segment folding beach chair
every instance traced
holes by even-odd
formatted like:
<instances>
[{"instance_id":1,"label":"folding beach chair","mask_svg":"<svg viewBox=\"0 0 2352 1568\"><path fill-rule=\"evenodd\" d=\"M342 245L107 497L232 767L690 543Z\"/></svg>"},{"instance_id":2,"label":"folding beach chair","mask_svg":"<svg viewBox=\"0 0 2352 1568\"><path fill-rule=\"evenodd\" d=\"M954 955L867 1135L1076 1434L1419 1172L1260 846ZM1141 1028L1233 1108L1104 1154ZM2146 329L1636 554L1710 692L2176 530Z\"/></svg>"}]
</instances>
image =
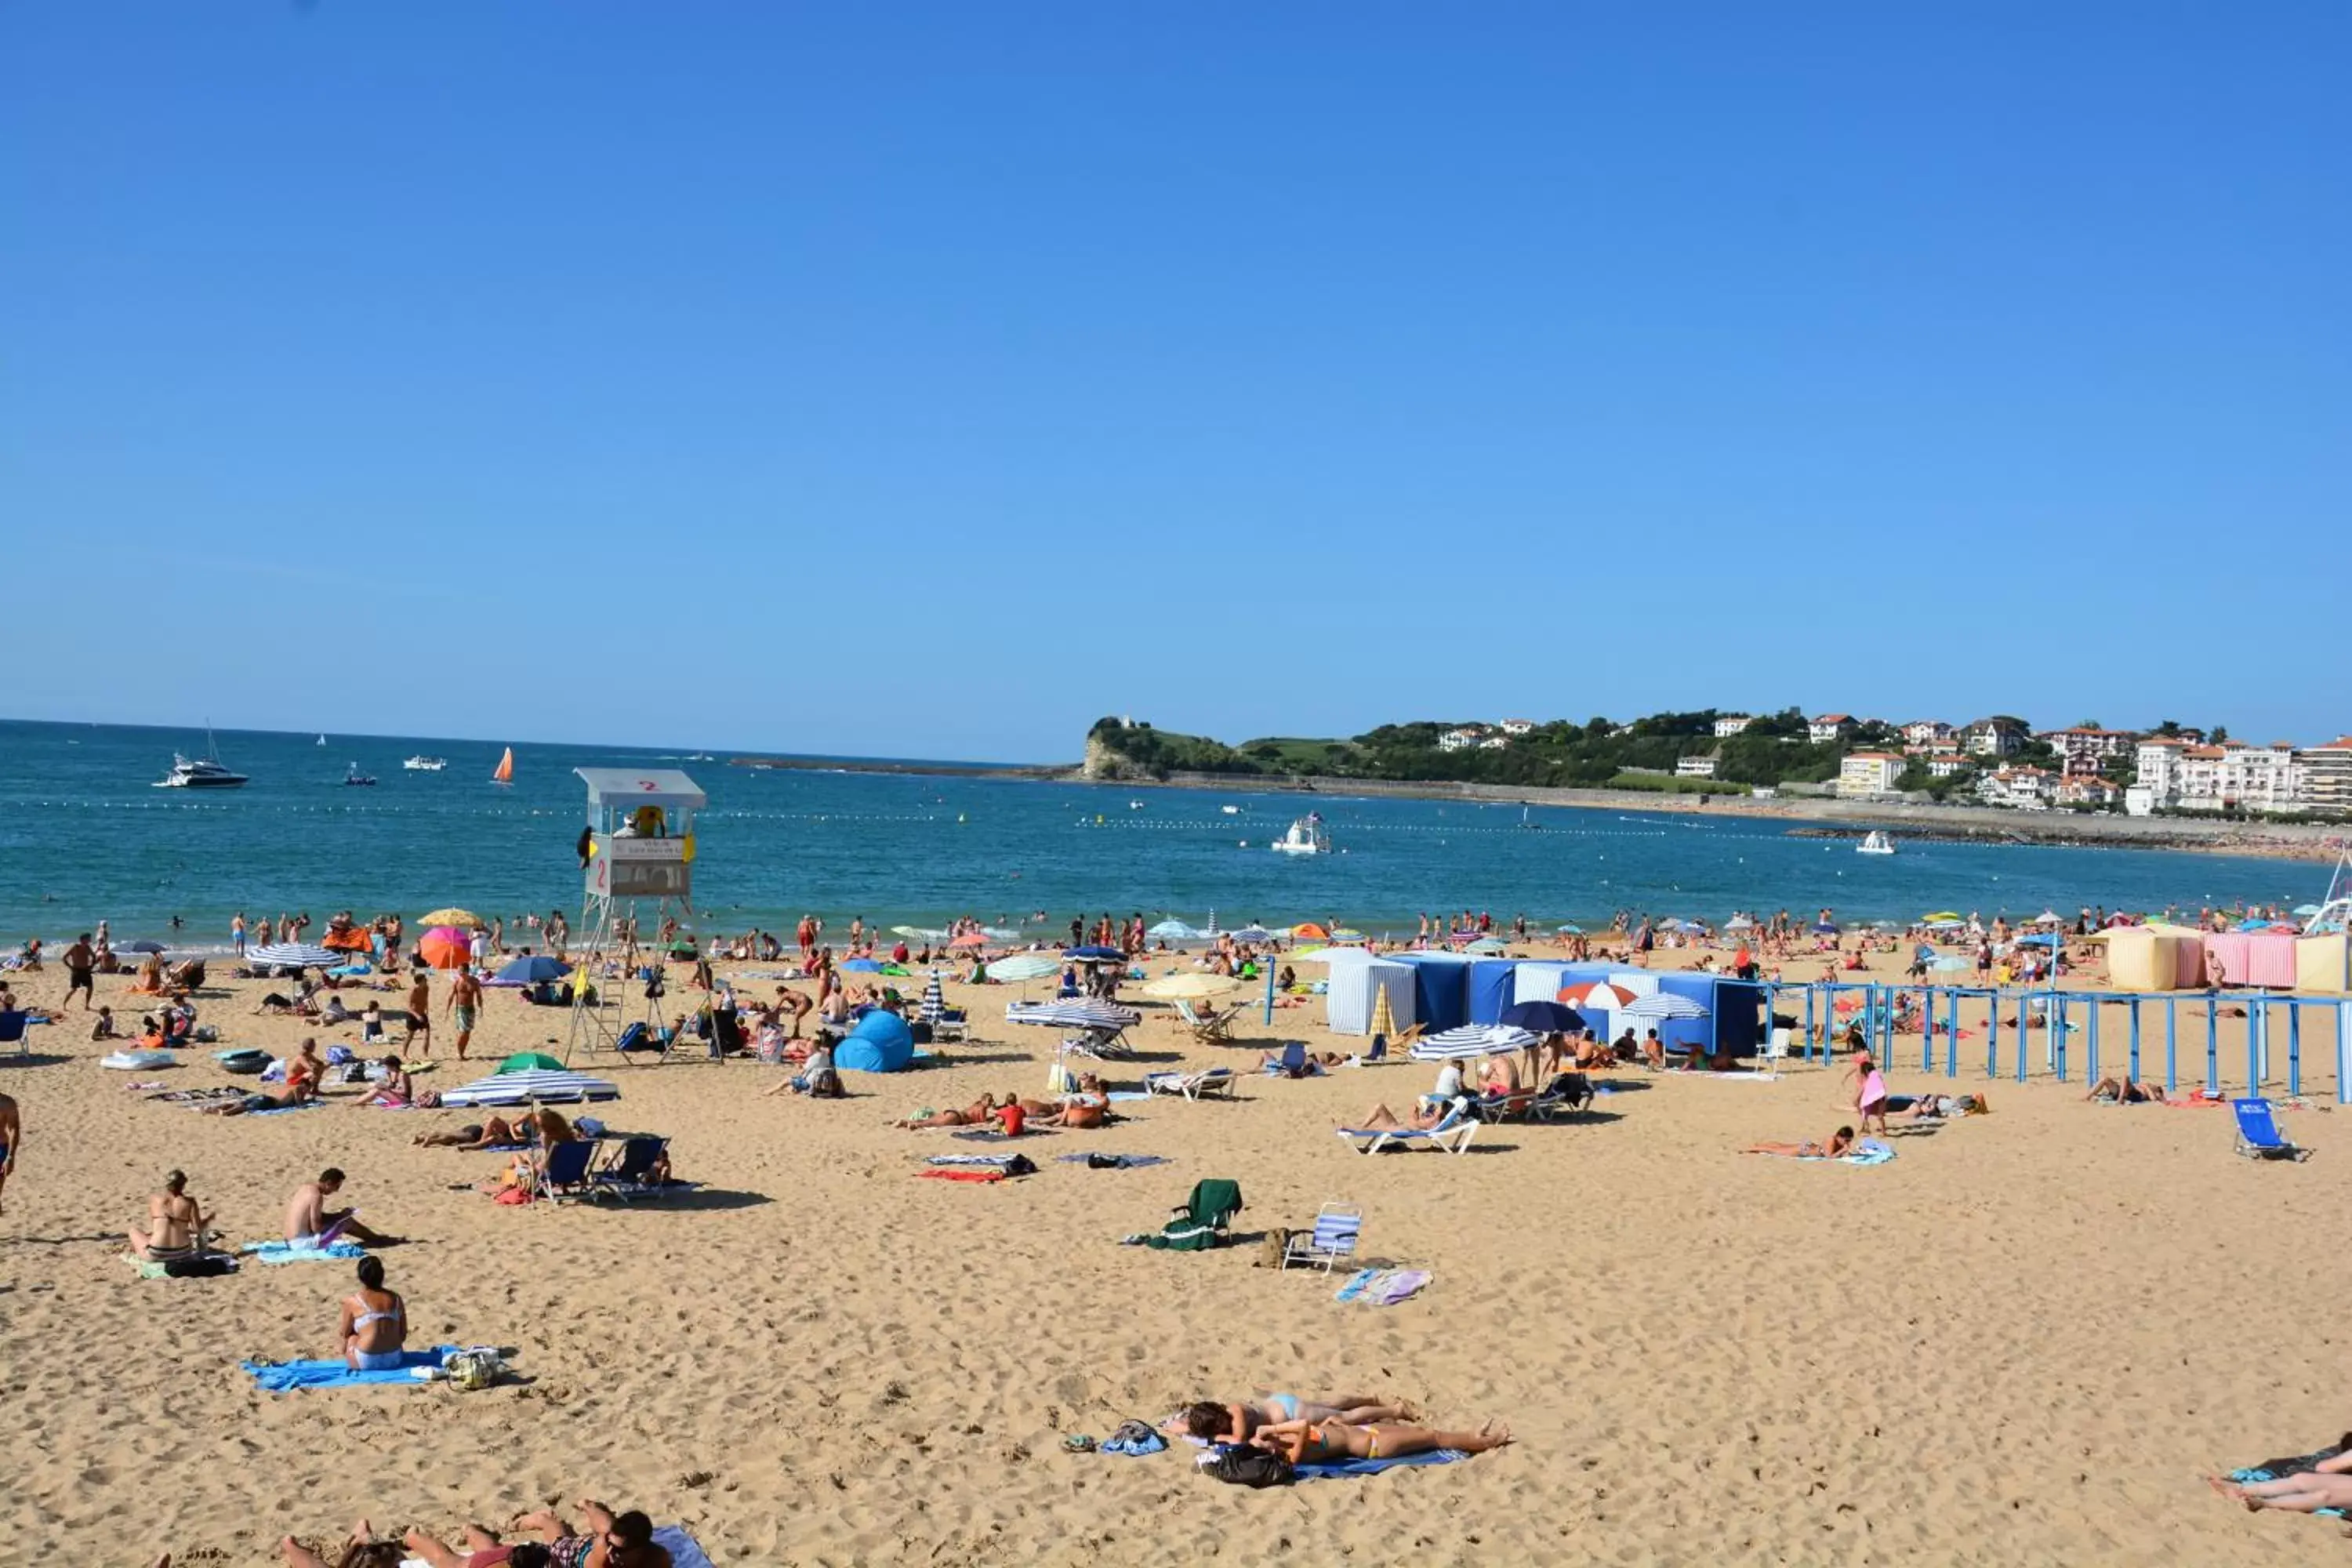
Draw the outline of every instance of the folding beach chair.
<instances>
[{"instance_id":1,"label":"folding beach chair","mask_svg":"<svg viewBox=\"0 0 2352 1568\"><path fill-rule=\"evenodd\" d=\"M1184 1205L1171 1211L1171 1216L1160 1232L1127 1238L1131 1242L1162 1250L1202 1250L1223 1245L1232 1216L1244 1205L1238 1184L1228 1179L1207 1179L1195 1184Z\"/></svg>"},{"instance_id":2,"label":"folding beach chair","mask_svg":"<svg viewBox=\"0 0 2352 1568\"><path fill-rule=\"evenodd\" d=\"M1436 1148L1457 1155L1465 1152L1474 1138L1480 1123L1470 1112L1468 1099L1457 1096L1441 1121L1426 1130L1391 1129L1339 1129L1338 1135L1358 1152L1370 1156L1391 1146Z\"/></svg>"},{"instance_id":3,"label":"folding beach chair","mask_svg":"<svg viewBox=\"0 0 2352 1568\"><path fill-rule=\"evenodd\" d=\"M0 1046L14 1045L18 1055L29 1055L28 1032L28 1015L23 1010L0 1011Z\"/></svg>"},{"instance_id":4,"label":"folding beach chair","mask_svg":"<svg viewBox=\"0 0 2352 1568\"><path fill-rule=\"evenodd\" d=\"M1222 1009L1213 1009L1205 1013L1193 1008L1189 1002L1179 999L1176 1004L1180 1016L1187 1026L1193 1038L1200 1043L1230 1043L1233 1038L1233 1023L1245 1009L1247 1004L1235 1004Z\"/></svg>"},{"instance_id":5,"label":"folding beach chair","mask_svg":"<svg viewBox=\"0 0 2352 1568\"><path fill-rule=\"evenodd\" d=\"M608 1196L625 1203L635 1197L660 1193L662 1187L655 1173L666 1154L668 1140L658 1136L638 1135L623 1140L604 1163L591 1171L586 1191L591 1199Z\"/></svg>"},{"instance_id":6,"label":"folding beach chair","mask_svg":"<svg viewBox=\"0 0 2352 1568\"><path fill-rule=\"evenodd\" d=\"M553 1144L546 1152L538 1169L533 1186L533 1200L543 1199L558 1204L588 1196L591 1188L590 1174L599 1144L595 1139L577 1139Z\"/></svg>"},{"instance_id":7,"label":"folding beach chair","mask_svg":"<svg viewBox=\"0 0 2352 1568\"><path fill-rule=\"evenodd\" d=\"M1523 1089L1505 1094L1481 1095L1472 1102L1471 1110L1481 1122L1498 1123L1516 1117L1524 1119L1538 1097L1534 1091Z\"/></svg>"},{"instance_id":8,"label":"folding beach chair","mask_svg":"<svg viewBox=\"0 0 2352 1568\"><path fill-rule=\"evenodd\" d=\"M1595 1095L1590 1080L1583 1073L1565 1072L1558 1075L1526 1107L1526 1117L1529 1120L1550 1121L1560 1114L1582 1110L1590 1105Z\"/></svg>"},{"instance_id":9,"label":"folding beach chair","mask_svg":"<svg viewBox=\"0 0 2352 1568\"><path fill-rule=\"evenodd\" d=\"M1318 1210L1312 1230L1293 1233L1286 1241L1279 1266L1284 1270L1295 1263L1308 1267L1320 1266L1328 1274L1336 1263L1351 1260L1357 1252L1362 1221L1360 1211L1353 1206L1328 1204Z\"/></svg>"},{"instance_id":10,"label":"folding beach chair","mask_svg":"<svg viewBox=\"0 0 2352 1568\"><path fill-rule=\"evenodd\" d=\"M2287 1140L2275 1123L2273 1108L2265 1098L2236 1099L2231 1102L2236 1122L2235 1152L2250 1158L2306 1160L2312 1152Z\"/></svg>"},{"instance_id":11,"label":"folding beach chair","mask_svg":"<svg viewBox=\"0 0 2352 1568\"><path fill-rule=\"evenodd\" d=\"M1087 1028L1082 1034L1067 1037L1061 1044L1067 1052L1107 1060L1130 1060L1136 1056L1133 1047L1127 1042L1122 1029L1098 1026Z\"/></svg>"},{"instance_id":12,"label":"folding beach chair","mask_svg":"<svg viewBox=\"0 0 2352 1568\"><path fill-rule=\"evenodd\" d=\"M1222 1067L1193 1072L1164 1072L1147 1074L1145 1080L1146 1090L1153 1094L1172 1095L1196 1100L1220 1093L1231 1100L1236 1076L1231 1068Z\"/></svg>"}]
</instances>

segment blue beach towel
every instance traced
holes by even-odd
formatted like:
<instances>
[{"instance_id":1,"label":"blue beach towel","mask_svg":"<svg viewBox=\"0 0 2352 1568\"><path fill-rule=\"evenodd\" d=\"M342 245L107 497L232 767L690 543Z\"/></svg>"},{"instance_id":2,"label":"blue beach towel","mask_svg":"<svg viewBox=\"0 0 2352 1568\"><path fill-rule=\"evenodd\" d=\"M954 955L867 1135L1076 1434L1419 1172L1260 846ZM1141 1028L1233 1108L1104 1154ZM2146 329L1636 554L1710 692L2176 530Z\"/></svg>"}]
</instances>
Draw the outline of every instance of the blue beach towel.
<instances>
[{"instance_id":1,"label":"blue beach towel","mask_svg":"<svg viewBox=\"0 0 2352 1568\"><path fill-rule=\"evenodd\" d=\"M1067 1153L1057 1157L1057 1163L1097 1163L1108 1162L1118 1168L1142 1168L1170 1162L1167 1156L1088 1153Z\"/></svg>"},{"instance_id":2,"label":"blue beach towel","mask_svg":"<svg viewBox=\"0 0 2352 1568\"><path fill-rule=\"evenodd\" d=\"M311 1100L290 1104L256 1110L243 1113L247 1116L271 1116L319 1109L323 1102L316 1100Z\"/></svg>"},{"instance_id":3,"label":"blue beach towel","mask_svg":"<svg viewBox=\"0 0 2352 1568\"><path fill-rule=\"evenodd\" d=\"M334 1387L368 1384L423 1384L415 1370L438 1366L459 1348L454 1345L444 1345L426 1352L404 1352L399 1367L371 1371L354 1371L342 1360L303 1360L267 1364L249 1361L241 1363L263 1392L286 1392L297 1389Z\"/></svg>"},{"instance_id":4,"label":"blue beach towel","mask_svg":"<svg viewBox=\"0 0 2352 1568\"><path fill-rule=\"evenodd\" d=\"M667 1550L673 1568L714 1568L710 1559L683 1527L670 1526L654 1530L651 1538L654 1543Z\"/></svg>"},{"instance_id":5,"label":"blue beach towel","mask_svg":"<svg viewBox=\"0 0 2352 1568\"><path fill-rule=\"evenodd\" d=\"M1861 1166L1874 1166L1891 1162L1895 1156L1895 1151L1890 1146L1876 1140L1866 1139L1860 1142L1853 1151L1840 1157L1840 1163Z\"/></svg>"},{"instance_id":6,"label":"blue beach towel","mask_svg":"<svg viewBox=\"0 0 2352 1568\"><path fill-rule=\"evenodd\" d=\"M1375 1474L1391 1468L1453 1463L1469 1457L1462 1450L1437 1449L1405 1456L1378 1458L1353 1458L1342 1461L1297 1465L1293 1471L1297 1480L1350 1478Z\"/></svg>"},{"instance_id":7,"label":"blue beach towel","mask_svg":"<svg viewBox=\"0 0 2352 1568\"><path fill-rule=\"evenodd\" d=\"M356 1259L366 1255L364 1247L356 1242L338 1241L326 1247L299 1247L281 1240L247 1243L240 1250L242 1255L249 1256L265 1264L278 1265L295 1263Z\"/></svg>"}]
</instances>

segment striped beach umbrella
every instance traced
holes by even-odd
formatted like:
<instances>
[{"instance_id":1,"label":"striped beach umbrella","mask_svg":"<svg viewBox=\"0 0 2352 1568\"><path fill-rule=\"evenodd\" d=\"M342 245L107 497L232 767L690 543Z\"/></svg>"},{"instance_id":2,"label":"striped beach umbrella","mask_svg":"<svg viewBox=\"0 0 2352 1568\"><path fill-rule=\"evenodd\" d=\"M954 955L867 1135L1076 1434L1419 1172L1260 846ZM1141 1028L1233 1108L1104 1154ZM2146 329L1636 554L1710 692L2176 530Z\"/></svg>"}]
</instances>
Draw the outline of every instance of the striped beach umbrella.
<instances>
[{"instance_id":1,"label":"striped beach umbrella","mask_svg":"<svg viewBox=\"0 0 2352 1568\"><path fill-rule=\"evenodd\" d=\"M448 1107L478 1106L511 1107L530 1103L572 1103L618 1099L620 1090L614 1083L577 1072L536 1070L497 1074L444 1092L441 1103Z\"/></svg>"},{"instance_id":2,"label":"striped beach umbrella","mask_svg":"<svg viewBox=\"0 0 2352 1568\"><path fill-rule=\"evenodd\" d=\"M1040 954L1018 954L989 964L989 976L999 981L1018 982L1032 980L1057 973L1061 966L1058 960Z\"/></svg>"},{"instance_id":3,"label":"striped beach umbrella","mask_svg":"<svg viewBox=\"0 0 2352 1568\"><path fill-rule=\"evenodd\" d=\"M1591 1007L1604 1011L1613 1011L1625 1006L1636 999L1636 993L1625 987L1610 983L1595 981L1572 984L1563 987L1556 994L1556 1000L1578 1008Z\"/></svg>"},{"instance_id":4,"label":"striped beach umbrella","mask_svg":"<svg viewBox=\"0 0 2352 1568\"><path fill-rule=\"evenodd\" d=\"M1696 1019L1709 1016L1709 1008L1690 998L1664 991L1637 998L1620 1010L1624 1017L1662 1020L1674 1019Z\"/></svg>"},{"instance_id":5,"label":"striped beach umbrella","mask_svg":"<svg viewBox=\"0 0 2352 1568\"><path fill-rule=\"evenodd\" d=\"M247 963L258 967L297 969L314 967L322 968L338 966L345 962L345 955L316 944L298 942L282 942L249 949L246 956Z\"/></svg>"},{"instance_id":6,"label":"striped beach umbrella","mask_svg":"<svg viewBox=\"0 0 2352 1568\"><path fill-rule=\"evenodd\" d=\"M1067 1028L1118 1030L1139 1024L1142 1016L1134 1009L1096 1000L1072 1000L1042 1002L1016 1002L1007 1005L1006 1016L1008 1023Z\"/></svg>"},{"instance_id":7,"label":"striped beach umbrella","mask_svg":"<svg viewBox=\"0 0 2352 1568\"><path fill-rule=\"evenodd\" d=\"M1417 1040L1410 1049L1412 1059L1428 1061L1461 1060L1510 1053L1534 1047L1539 1037L1527 1029L1506 1026L1467 1025Z\"/></svg>"},{"instance_id":8,"label":"striped beach umbrella","mask_svg":"<svg viewBox=\"0 0 2352 1568\"><path fill-rule=\"evenodd\" d=\"M1261 925L1252 924L1230 933L1235 942L1249 943L1264 943L1275 940L1275 933Z\"/></svg>"},{"instance_id":9,"label":"striped beach umbrella","mask_svg":"<svg viewBox=\"0 0 2352 1568\"><path fill-rule=\"evenodd\" d=\"M946 1012L941 977L939 971L935 969L929 973L918 1012L919 1018L925 1023L936 1025Z\"/></svg>"},{"instance_id":10,"label":"striped beach umbrella","mask_svg":"<svg viewBox=\"0 0 2352 1568\"><path fill-rule=\"evenodd\" d=\"M1375 991L1376 999L1369 1027L1370 1035L1385 1037L1396 1033L1392 1008L1385 987L1377 987Z\"/></svg>"}]
</instances>

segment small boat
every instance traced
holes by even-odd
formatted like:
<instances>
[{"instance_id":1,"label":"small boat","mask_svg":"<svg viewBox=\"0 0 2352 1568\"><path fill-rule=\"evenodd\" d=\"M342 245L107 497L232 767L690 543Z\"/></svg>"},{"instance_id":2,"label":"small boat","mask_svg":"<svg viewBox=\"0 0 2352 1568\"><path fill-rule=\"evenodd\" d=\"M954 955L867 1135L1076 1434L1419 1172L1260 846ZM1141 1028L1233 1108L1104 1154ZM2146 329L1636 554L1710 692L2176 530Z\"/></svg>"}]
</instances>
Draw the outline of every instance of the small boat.
<instances>
[{"instance_id":1,"label":"small boat","mask_svg":"<svg viewBox=\"0 0 2352 1568\"><path fill-rule=\"evenodd\" d=\"M218 760L215 742L208 726L206 755L199 759L191 759L181 753L174 752L172 768L165 779L155 782L154 788L238 788L250 781L248 776L231 771Z\"/></svg>"},{"instance_id":2,"label":"small boat","mask_svg":"<svg viewBox=\"0 0 2352 1568\"><path fill-rule=\"evenodd\" d=\"M1329 838L1323 829L1320 813L1310 812L1307 816L1295 820L1281 837L1272 842L1270 847L1276 853L1294 855L1330 854L1332 847Z\"/></svg>"},{"instance_id":3,"label":"small boat","mask_svg":"<svg viewBox=\"0 0 2352 1568\"><path fill-rule=\"evenodd\" d=\"M1887 834L1880 830L1873 830L1866 835L1857 847L1857 853L1868 855L1891 856L1896 853L1895 846Z\"/></svg>"},{"instance_id":4,"label":"small boat","mask_svg":"<svg viewBox=\"0 0 2352 1568\"><path fill-rule=\"evenodd\" d=\"M1235 816L1240 814L1241 809L1238 805L1224 805L1220 807L1223 814L1229 816Z\"/></svg>"},{"instance_id":5,"label":"small boat","mask_svg":"<svg viewBox=\"0 0 2352 1568\"><path fill-rule=\"evenodd\" d=\"M1139 799L1131 799L1129 803L1129 810L1133 811L1140 811L1145 809L1145 803Z\"/></svg>"},{"instance_id":6,"label":"small boat","mask_svg":"<svg viewBox=\"0 0 2352 1568\"><path fill-rule=\"evenodd\" d=\"M407 771L437 772L443 771L446 765L446 760L441 757L419 754L405 759L403 765Z\"/></svg>"},{"instance_id":7,"label":"small boat","mask_svg":"<svg viewBox=\"0 0 2352 1568\"><path fill-rule=\"evenodd\" d=\"M712 754L701 752L685 755L681 760L691 762L710 762L715 760Z\"/></svg>"},{"instance_id":8,"label":"small boat","mask_svg":"<svg viewBox=\"0 0 2352 1568\"><path fill-rule=\"evenodd\" d=\"M327 743L327 737L322 733L319 733L316 739L316 746L324 747Z\"/></svg>"},{"instance_id":9,"label":"small boat","mask_svg":"<svg viewBox=\"0 0 2352 1568\"><path fill-rule=\"evenodd\" d=\"M514 769L513 751L509 745L504 751L492 776L492 783L506 785L512 784Z\"/></svg>"},{"instance_id":10,"label":"small boat","mask_svg":"<svg viewBox=\"0 0 2352 1568\"><path fill-rule=\"evenodd\" d=\"M374 776L362 773L359 769L358 765L355 762L350 764L345 777L342 782L345 786L374 786L378 782Z\"/></svg>"}]
</instances>

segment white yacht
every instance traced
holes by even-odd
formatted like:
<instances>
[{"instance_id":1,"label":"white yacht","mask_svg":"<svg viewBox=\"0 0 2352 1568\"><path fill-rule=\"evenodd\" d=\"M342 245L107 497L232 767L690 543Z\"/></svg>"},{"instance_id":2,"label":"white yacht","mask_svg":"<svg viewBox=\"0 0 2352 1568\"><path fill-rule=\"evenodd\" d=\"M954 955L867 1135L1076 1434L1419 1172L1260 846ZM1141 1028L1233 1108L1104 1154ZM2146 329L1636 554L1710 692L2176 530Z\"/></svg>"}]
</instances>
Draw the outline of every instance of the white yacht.
<instances>
[{"instance_id":1,"label":"white yacht","mask_svg":"<svg viewBox=\"0 0 2352 1568\"><path fill-rule=\"evenodd\" d=\"M241 786L249 782L248 776L233 772L218 760L215 742L208 727L206 755L195 760L175 752L171 771L163 780L156 781L154 788L229 788Z\"/></svg>"},{"instance_id":2,"label":"white yacht","mask_svg":"<svg viewBox=\"0 0 2352 1568\"><path fill-rule=\"evenodd\" d=\"M443 771L446 765L446 760L440 757L419 754L404 760L403 766L406 771L436 772Z\"/></svg>"},{"instance_id":3,"label":"white yacht","mask_svg":"<svg viewBox=\"0 0 2352 1568\"><path fill-rule=\"evenodd\" d=\"M1881 830L1871 830L1857 846L1857 853L1868 855L1891 856L1896 853L1895 846L1888 835Z\"/></svg>"},{"instance_id":4,"label":"white yacht","mask_svg":"<svg viewBox=\"0 0 2352 1568\"><path fill-rule=\"evenodd\" d=\"M1306 816L1294 821L1281 837L1273 841L1270 847L1276 853L1294 855L1317 855L1331 853L1331 842L1323 828L1320 813L1311 812Z\"/></svg>"}]
</instances>

